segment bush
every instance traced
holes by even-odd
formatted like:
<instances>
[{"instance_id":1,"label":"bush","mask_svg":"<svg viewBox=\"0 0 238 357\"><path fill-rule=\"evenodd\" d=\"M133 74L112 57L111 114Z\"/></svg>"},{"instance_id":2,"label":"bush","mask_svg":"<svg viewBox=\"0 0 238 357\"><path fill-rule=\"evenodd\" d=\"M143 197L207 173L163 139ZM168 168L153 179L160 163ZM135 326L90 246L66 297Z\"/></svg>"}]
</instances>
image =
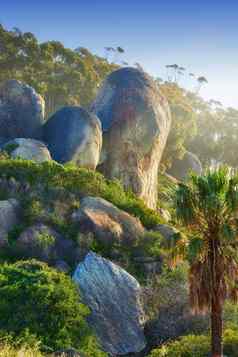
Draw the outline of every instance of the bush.
<instances>
[{"instance_id":1,"label":"bush","mask_svg":"<svg viewBox=\"0 0 238 357\"><path fill-rule=\"evenodd\" d=\"M176 341L168 343L167 345L164 345L157 349L153 350L149 356L152 357L208 357L210 354L210 337L201 335L189 335L183 337ZM231 357L238 357L238 330L227 329L224 333L223 339L224 347L224 356Z\"/></svg>"},{"instance_id":2,"label":"bush","mask_svg":"<svg viewBox=\"0 0 238 357\"><path fill-rule=\"evenodd\" d=\"M228 356L229 357L238 357L238 326L236 326L236 329L227 329L225 330L223 338L224 342L224 354Z\"/></svg>"},{"instance_id":3,"label":"bush","mask_svg":"<svg viewBox=\"0 0 238 357\"><path fill-rule=\"evenodd\" d=\"M5 344L7 345L0 345L0 357L39 357L43 357L39 350L35 349L31 349L23 346L19 348L14 348L13 346L9 345Z\"/></svg>"},{"instance_id":4,"label":"bush","mask_svg":"<svg viewBox=\"0 0 238 357\"><path fill-rule=\"evenodd\" d=\"M0 326L1 334L11 335L13 339L25 334L26 330L30 336L34 335L40 342L43 350L52 350L73 347L87 352L88 348L92 349L92 344L94 344L94 351L88 356L103 356L97 347L97 343L86 322L86 317L89 313L88 308L81 303L77 289L69 277L47 266L46 264L33 260L18 262L14 264L4 264L0 266Z\"/></svg>"},{"instance_id":5,"label":"bush","mask_svg":"<svg viewBox=\"0 0 238 357\"><path fill-rule=\"evenodd\" d=\"M188 335L183 337L179 340L170 343L152 351L149 357L207 357L210 349L210 342L209 337L205 336Z\"/></svg>"},{"instance_id":6,"label":"bush","mask_svg":"<svg viewBox=\"0 0 238 357\"><path fill-rule=\"evenodd\" d=\"M77 167L71 164L63 166L53 161L51 161L40 163L35 163L31 161L17 159L15 160L7 158L0 160L0 177L12 178L12 177L21 182L26 182L33 186L48 189L63 189L80 197L87 196L99 196L109 201L118 207L139 218L144 226L149 229L160 223L164 223L162 218L153 210L147 207L144 202L136 197L133 193L124 191L120 183L116 180L107 180L99 173L86 169Z\"/></svg>"}]
</instances>

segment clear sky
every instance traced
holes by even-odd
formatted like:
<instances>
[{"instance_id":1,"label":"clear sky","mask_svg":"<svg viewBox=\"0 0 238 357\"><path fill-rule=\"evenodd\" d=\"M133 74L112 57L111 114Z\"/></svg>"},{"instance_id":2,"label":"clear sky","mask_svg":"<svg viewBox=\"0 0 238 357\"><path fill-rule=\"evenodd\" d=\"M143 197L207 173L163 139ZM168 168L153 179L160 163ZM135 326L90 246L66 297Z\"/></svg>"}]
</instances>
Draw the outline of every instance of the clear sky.
<instances>
[{"instance_id":1,"label":"clear sky","mask_svg":"<svg viewBox=\"0 0 238 357\"><path fill-rule=\"evenodd\" d=\"M24 31L29 31L34 33L40 41L53 40L60 40L65 46L73 48L81 46L89 48L92 52L103 56L105 46L122 46L126 51L124 60L132 64L137 61L152 75L163 77L165 73L165 64L177 63L198 75L204 75L210 83L200 91L203 97L222 101L224 105L238 107L238 0L129 0L40 0L0 0L0 22L7 28L17 27Z\"/></svg>"}]
</instances>

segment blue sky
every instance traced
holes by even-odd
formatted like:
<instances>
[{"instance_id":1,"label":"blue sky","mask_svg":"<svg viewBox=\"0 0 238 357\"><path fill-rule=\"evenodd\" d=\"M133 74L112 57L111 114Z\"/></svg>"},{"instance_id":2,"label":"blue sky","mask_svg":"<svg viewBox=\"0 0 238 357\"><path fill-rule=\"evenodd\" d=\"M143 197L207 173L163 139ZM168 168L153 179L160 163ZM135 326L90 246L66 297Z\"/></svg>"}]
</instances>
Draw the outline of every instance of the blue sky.
<instances>
[{"instance_id":1,"label":"blue sky","mask_svg":"<svg viewBox=\"0 0 238 357\"><path fill-rule=\"evenodd\" d=\"M63 42L65 46L73 48L80 46L88 47L93 52L103 56L105 46L122 46L126 51L123 59L131 64L138 62L152 75L161 77L165 76L165 64L177 63L198 75L203 75L208 78L209 84L201 90L201 95L208 99L213 98L221 101L227 106L238 107L238 0L202 0L198 1L194 0L120 0L47 0L36 1L18 0L1 0L0 22L7 28L17 27L24 31L31 31L42 41L54 39ZM185 86L192 85L188 81L184 81Z\"/></svg>"}]
</instances>

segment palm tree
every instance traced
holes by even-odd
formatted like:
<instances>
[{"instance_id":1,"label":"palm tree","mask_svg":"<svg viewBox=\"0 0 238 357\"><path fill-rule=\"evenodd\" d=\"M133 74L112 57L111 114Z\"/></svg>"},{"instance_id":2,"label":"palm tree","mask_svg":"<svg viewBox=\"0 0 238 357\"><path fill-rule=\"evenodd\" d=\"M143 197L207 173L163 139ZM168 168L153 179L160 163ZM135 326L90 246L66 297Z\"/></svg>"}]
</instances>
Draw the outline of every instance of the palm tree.
<instances>
[{"instance_id":1,"label":"palm tree","mask_svg":"<svg viewBox=\"0 0 238 357\"><path fill-rule=\"evenodd\" d=\"M203 85L208 83L208 80L203 76L201 76L197 78L197 84L198 82L197 91L196 89L197 94L198 94L202 86Z\"/></svg>"},{"instance_id":2,"label":"palm tree","mask_svg":"<svg viewBox=\"0 0 238 357\"><path fill-rule=\"evenodd\" d=\"M231 173L228 168L220 168L215 171L208 171L202 176L191 175L189 180L186 184L180 183L175 194L175 206L178 220L186 226L188 233L187 238L180 239L176 246L176 254L186 256L190 264L189 275L189 281L190 299L191 307L195 313L209 312L211 320L211 343L212 357L222 357L222 319L223 307L225 299L230 298L237 303L238 295L238 220L237 216L238 202L238 175Z\"/></svg>"}]
</instances>

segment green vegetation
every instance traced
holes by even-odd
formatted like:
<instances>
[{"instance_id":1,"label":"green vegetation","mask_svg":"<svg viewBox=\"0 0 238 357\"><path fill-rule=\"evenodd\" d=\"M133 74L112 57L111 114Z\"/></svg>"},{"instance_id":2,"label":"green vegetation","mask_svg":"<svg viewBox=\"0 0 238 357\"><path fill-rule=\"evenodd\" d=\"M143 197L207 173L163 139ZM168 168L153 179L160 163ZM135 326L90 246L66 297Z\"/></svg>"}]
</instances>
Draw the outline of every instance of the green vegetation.
<instances>
[{"instance_id":1,"label":"green vegetation","mask_svg":"<svg viewBox=\"0 0 238 357\"><path fill-rule=\"evenodd\" d=\"M190 265L189 276L190 302L191 306L195 313L203 313L209 311L211 318L211 332L212 356L222 356L222 320L223 308L225 300L229 298L237 302L238 291L236 283L238 271L237 241L238 225L236 214L238 206L238 175L230 175L228 168L221 168L215 171L209 171L202 176L192 175L187 185L180 183L176 192L175 201L176 212L179 221L187 227L188 231L188 240L182 238L180 242L176 244L176 255L188 260Z\"/></svg>"},{"instance_id":2,"label":"green vegetation","mask_svg":"<svg viewBox=\"0 0 238 357\"><path fill-rule=\"evenodd\" d=\"M18 144L9 144L0 155L0 179L14 182L29 189L16 190L14 197L20 200L23 212L21 224L14 226L8 235L8 246L0 250L0 357L43 357L42 353L48 357L53 350L72 347L84 352L87 357L102 357L106 355L101 351L85 320L89 311L81 302L78 292L69 277L37 261L17 261L25 257L22 250L17 250L16 240L24 229L39 222L50 226L66 238L74 240L81 251L92 250L110 259L115 259L144 285L146 314L150 321L166 318L166 330L160 330L158 348L151 352L151 357L209 357L211 338L213 356L222 356L222 346L227 357L238 357L238 307L224 300L230 298L237 302L238 292L236 282L238 270L237 240L238 224L236 212L238 207L238 176L230 174L228 169L207 172L199 177L193 175L186 185L178 182L164 173L176 158L182 158L186 150L190 150L199 157L204 167L210 167L214 164L226 164L233 168L238 168L237 150L238 146L238 110L231 108L226 109L217 101L204 101L198 94L201 85L207 82L205 77L197 77L197 87L193 93L179 86L179 81L186 69L175 64L167 66L168 74L167 81L157 80L170 105L172 117L172 126L162 160L158 181L158 207L169 211L173 222L180 227L183 233L167 241L157 232L147 231L129 246L117 243L103 244L97 241L93 234L79 234L77 224L68 223L73 211L80 207L80 199L85 196L96 196L104 198L116 206L140 219L145 228L151 230L164 221L158 213L150 209L131 192L126 192L118 180L107 180L99 173L69 165L60 165L53 161L40 164L19 159L13 160L8 157ZM0 82L14 78L32 86L45 98L47 117L64 105L80 105L88 107L94 98L100 84L110 72L118 67L95 55L84 48L68 49L56 41L40 43L32 33L23 33L19 30L8 31L0 25ZM146 257L157 262L159 271L148 276L141 261ZM47 248L54 244L55 237L48 234L39 234L37 241L40 248ZM123 54L123 48L105 47L108 56ZM188 313L189 295L191 308L197 313L204 313L206 317L193 317ZM0 190L0 200L12 197L4 185ZM173 264L181 264L172 270L169 259L172 253ZM209 333L208 312L211 316L211 337ZM176 191L175 206L171 195Z\"/></svg>"},{"instance_id":3,"label":"green vegetation","mask_svg":"<svg viewBox=\"0 0 238 357\"><path fill-rule=\"evenodd\" d=\"M191 102L185 89L181 88L175 83L165 82L160 87L162 92L168 100L170 106L172 118L172 126L169 135L165 150L163 154L162 162L166 168L167 167L171 166L173 160L177 158L182 158L185 152L186 152L187 144L196 134L196 117L194 109Z\"/></svg>"},{"instance_id":4,"label":"green vegetation","mask_svg":"<svg viewBox=\"0 0 238 357\"><path fill-rule=\"evenodd\" d=\"M187 335L174 342L171 342L157 349L153 350L149 356L152 357L209 357L210 353L210 337L202 335ZM224 333L223 344L224 342L224 352L225 356L230 357L238 357L238 330L227 329Z\"/></svg>"},{"instance_id":5,"label":"green vegetation","mask_svg":"<svg viewBox=\"0 0 238 357\"><path fill-rule=\"evenodd\" d=\"M100 173L70 165L66 165L64 166L52 161L39 164L30 161L22 160L2 159L0 162L0 177L13 178L20 182L29 183L32 188L41 186L41 190L46 192L52 189L63 189L70 193L74 194L78 197L89 196L99 196L111 202L118 207L139 218L145 227L151 228L164 220L153 210L148 208L142 200L138 199L135 195L130 192L125 192L119 182L115 180L106 180ZM35 203L35 209L40 209L40 203Z\"/></svg>"},{"instance_id":6,"label":"green vegetation","mask_svg":"<svg viewBox=\"0 0 238 357\"><path fill-rule=\"evenodd\" d=\"M45 264L33 260L31 261L23 261L12 264L4 264L0 266L0 293L1 295L0 308L1 319L0 324L0 329L1 335L9 335L14 339L24 334L24 341L29 343L33 336L33 341L38 340L42 350L50 351L58 349L73 347L80 349L92 357L105 355L98 348L95 338L91 332L86 322L86 317L89 312L86 306L81 303L77 289L69 277L49 267Z\"/></svg>"},{"instance_id":7,"label":"green vegetation","mask_svg":"<svg viewBox=\"0 0 238 357\"><path fill-rule=\"evenodd\" d=\"M28 357L43 357L43 354L37 349L35 349L27 347L22 346L24 347L15 348L10 344L0 344L0 357L23 357L21 356Z\"/></svg>"},{"instance_id":8,"label":"green vegetation","mask_svg":"<svg viewBox=\"0 0 238 357\"><path fill-rule=\"evenodd\" d=\"M23 33L18 28L8 32L0 23L0 41L1 45L0 64L1 71L0 76L0 82L9 79L15 79L20 80L31 86L44 97L46 104L46 115L47 117L61 107L67 105L79 105L86 106L92 101L101 82L116 66L110 63L106 60L90 53L87 49L81 47L74 50L66 48L58 41L51 41L40 43L32 33L28 32Z\"/></svg>"}]
</instances>

